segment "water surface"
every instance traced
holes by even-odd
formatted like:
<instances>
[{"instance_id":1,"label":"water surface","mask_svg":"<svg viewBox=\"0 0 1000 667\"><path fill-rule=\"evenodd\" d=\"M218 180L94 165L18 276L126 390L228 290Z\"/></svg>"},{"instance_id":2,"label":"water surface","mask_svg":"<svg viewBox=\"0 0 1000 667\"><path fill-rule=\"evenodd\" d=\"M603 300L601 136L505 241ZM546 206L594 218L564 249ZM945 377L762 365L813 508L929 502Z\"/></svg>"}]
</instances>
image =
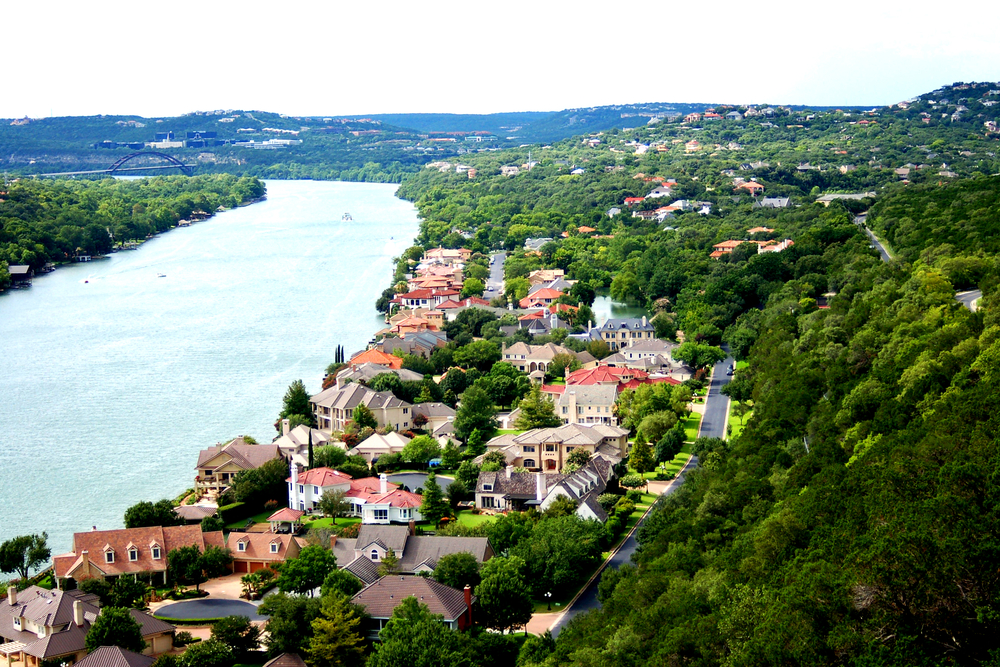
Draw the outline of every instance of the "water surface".
<instances>
[{"instance_id":1,"label":"water surface","mask_svg":"<svg viewBox=\"0 0 1000 667\"><path fill-rule=\"evenodd\" d=\"M104 260L64 267L35 279L33 287L0 295L0 539L47 530L54 554L70 550L72 532L121 527L124 510L137 501L171 498L192 485L198 453L203 448L243 433L269 443L284 392L293 380L302 378L311 392L318 391L323 369L334 359L335 345L342 344L348 354L361 348L380 325L373 304L391 276L392 258L409 246L418 229L415 207L394 197L394 185L269 180L267 201L219 214L209 220L162 234L134 251L120 252ZM354 221L341 220L350 211Z\"/></svg>"}]
</instances>

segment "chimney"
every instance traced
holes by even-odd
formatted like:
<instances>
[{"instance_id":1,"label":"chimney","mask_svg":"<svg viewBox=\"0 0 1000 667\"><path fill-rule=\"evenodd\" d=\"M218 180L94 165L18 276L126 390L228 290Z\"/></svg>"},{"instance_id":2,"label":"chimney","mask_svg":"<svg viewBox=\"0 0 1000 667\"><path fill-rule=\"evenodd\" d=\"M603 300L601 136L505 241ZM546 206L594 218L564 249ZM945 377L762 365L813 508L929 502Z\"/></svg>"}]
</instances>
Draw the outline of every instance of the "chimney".
<instances>
[{"instance_id":1,"label":"chimney","mask_svg":"<svg viewBox=\"0 0 1000 667\"><path fill-rule=\"evenodd\" d=\"M593 328L593 322L592 320L588 320L587 330L588 334Z\"/></svg>"},{"instance_id":2,"label":"chimney","mask_svg":"<svg viewBox=\"0 0 1000 667\"><path fill-rule=\"evenodd\" d=\"M465 602L467 609L467 627L471 627L472 623L472 595L470 586L466 584L463 591L464 593Z\"/></svg>"},{"instance_id":3,"label":"chimney","mask_svg":"<svg viewBox=\"0 0 1000 667\"><path fill-rule=\"evenodd\" d=\"M387 476L384 472L379 475L379 482L380 494L384 494L387 493Z\"/></svg>"},{"instance_id":4,"label":"chimney","mask_svg":"<svg viewBox=\"0 0 1000 667\"><path fill-rule=\"evenodd\" d=\"M408 523L409 535L411 537L416 535L416 530L415 521L411 519Z\"/></svg>"},{"instance_id":5,"label":"chimney","mask_svg":"<svg viewBox=\"0 0 1000 667\"><path fill-rule=\"evenodd\" d=\"M332 552L335 548L337 542L338 536L334 534L330 536L330 548Z\"/></svg>"},{"instance_id":6,"label":"chimney","mask_svg":"<svg viewBox=\"0 0 1000 667\"><path fill-rule=\"evenodd\" d=\"M511 465L507 465L505 469L506 477L509 480L511 477L512 472L514 467Z\"/></svg>"},{"instance_id":7,"label":"chimney","mask_svg":"<svg viewBox=\"0 0 1000 667\"><path fill-rule=\"evenodd\" d=\"M536 472L536 501L540 503L544 500L546 493L546 489L545 472Z\"/></svg>"},{"instance_id":8,"label":"chimney","mask_svg":"<svg viewBox=\"0 0 1000 667\"><path fill-rule=\"evenodd\" d=\"M290 496L291 508L292 509L298 510L300 503L298 479L298 469L297 465L293 459L290 459L289 468L290 472L291 492Z\"/></svg>"},{"instance_id":9,"label":"chimney","mask_svg":"<svg viewBox=\"0 0 1000 667\"><path fill-rule=\"evenodd\" d=\"M641 318L642 326L646 326L647 324L647 319L645 315Z\"/></svg>"},{"instance_id":10,"label":"chimney","mask_svg":"<svg viewBox=\"0 0 1000 667\"><path fill-rule=\"evenodd\" d=\"M282 436L288 436L290 429L290 420L286 418L282 420Z\"/></svg>"},{"instance_id":11,"label":"chimney","mask_svg":"<svg viewBox=\"0 0 1000 667\"><path fill-rule=\"evenodd\" d=\"M11 585L12 586L8 586L7 592L9 605L12 607L17 604L17 590L15 586Z\"/></svg>"},{"instance_id":12,"label":"chimney","mask_svg":"<svg viewBox=\"0 0 1000 667\"><path fill-rule=\"evenodd\" d=\"M84 618L84 612L82 604L79 600L73 601L73 616L74 622L77 627L83 627L85 619Z\"/></svg>"}]
</instances>

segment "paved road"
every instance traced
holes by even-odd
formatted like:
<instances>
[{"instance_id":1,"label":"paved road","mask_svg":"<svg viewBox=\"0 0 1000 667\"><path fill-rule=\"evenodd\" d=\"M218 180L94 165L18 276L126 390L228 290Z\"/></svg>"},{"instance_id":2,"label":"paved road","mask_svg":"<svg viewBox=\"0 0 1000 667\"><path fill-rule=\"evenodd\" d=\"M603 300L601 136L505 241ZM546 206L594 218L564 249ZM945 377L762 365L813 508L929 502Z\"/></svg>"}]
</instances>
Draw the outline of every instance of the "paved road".
<instances>
[{"instance_id":1,"label":"paved road","mask_svg":"<svg viewBox=\"0 0 1000 667\"><path fill-rule=\"evenodd\" d=\"M971 311L976 312L978 305L978 301L982 296L982 290L977 289L957 293L956 298L960 303Z\"/></svg>"},{"instance_id":2,"label":"paved road","mask_svg":"<svg viewBox=\"0 0 1000 667\"><path fill-rule=\"evenodd\" d=\"M232 615L248 616L252 620L266 620L266 617L258 615L256 606L248 602L238 600L208 599L203 598L178 602L161 607L155 612L155 616L172 619L208 619L221 618Z\"/></svg>"},{"instance_id":3,"label":"paved road","mask_svg":"<svg viewBox=\"0 0 1000 667\"><path fill-rule=\"evenodd\" d=\"M866 226L867 212L854 217L855 224L859 225L864 232L869 238L872 244L878 251L881 257L884 262L890 262L892 258L882 243L877 238L871 230Z\"/></svg>"},{"instance_id":4,"label":"paved road","mask_svg":"<svg viewBox=\"0 0 1000 667\"><path fill-rule=\"evenodd\" d=\"M729 407L729 398L721 393L722 387L729 383L733 377L727 374L735 363L734 359L730 356L715 365L706 400L706 408L702 419L699 436L725 438ZM724 347L728 352L728 347Z\"/></svg>"},{"instance_id":5,"label":"paved road","mask_svg":"<svg viewBox=\"0 0 1000 667\"><path fill-rule=\"evenodd\" d=\"M572 606L564 612L558 620L550 629L554 637L558 635L560 631L577 615L600 607L600 603L597 597L598 586L603 574L594 579L590 586L584 591ZM629 563L638 546L636 538L637 530L625 541L607 566L618 570L623 564ZM681 473L677 480L660 498L657 503L681 487L685 473ZM690 468L696 467L697 463L696 458L692 457ZM640 527L645 522L645 518L639 523Z\"/></svg>"},{"instance_id":6,"label":"paved road","mask_svg":"<svg viewBox=\"0 0 1000 667\"><path fill-rule=\"evenodd\" d=\"M506 257L506 251L499 251L491 256L495 258L493 263L490 267L490 274L487 280L486 287L483 298L490 300L500 295L503 290L503 268Z\"/></svg>"}]
</instances>

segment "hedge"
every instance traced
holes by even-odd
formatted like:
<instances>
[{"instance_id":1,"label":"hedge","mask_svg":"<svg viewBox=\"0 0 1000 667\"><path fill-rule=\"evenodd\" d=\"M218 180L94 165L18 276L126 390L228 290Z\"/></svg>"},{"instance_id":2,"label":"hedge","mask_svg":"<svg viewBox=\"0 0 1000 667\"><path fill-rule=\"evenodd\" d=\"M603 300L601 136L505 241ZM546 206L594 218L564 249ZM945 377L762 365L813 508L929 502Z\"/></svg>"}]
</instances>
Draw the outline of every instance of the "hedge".
<instances>
[{"instance_id":1,"label":"hedge","mask_svg":"<svg viewBox=\"0 0 1000 667\"><path fill-rule=\"evenodd\" d=\"M236 502L229 505L219 507L218 514L224 524L230 524L253 516L262 510L262 507L258 507L257 505L240 502Z\"/></svg>"}]
</instances>

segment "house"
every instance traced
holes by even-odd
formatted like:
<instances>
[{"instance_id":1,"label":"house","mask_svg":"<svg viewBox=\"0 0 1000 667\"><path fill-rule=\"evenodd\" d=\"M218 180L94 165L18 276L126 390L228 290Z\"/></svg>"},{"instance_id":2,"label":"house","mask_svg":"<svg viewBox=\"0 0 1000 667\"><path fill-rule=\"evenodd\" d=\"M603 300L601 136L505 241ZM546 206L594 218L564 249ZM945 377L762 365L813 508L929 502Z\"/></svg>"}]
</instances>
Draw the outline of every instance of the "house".
<instances>
[{"instance_id":1,"label":"house","mask_svg":"<svg viewBox=\"0 0 1000 667\"><path fill-rule=\"evenodd\" d=\"M315 448L333 444L344 448L343 443L336 440L327 432L300 424L293 429L289 429L290 423L288 419L282 419L282 435L271 443L277 446L283 458L290 461L294 461L301 466L307 466L309 462L309 449L310 443Z\"/></svg>"},{"instance_id":2,"label":"house","mask_svg":"<svg viewBox=\"0 0 1000 667\"><path fill-rule=\"evenodd\" d=\"M378 425L383 427L390 424L397 430L410 428L412 422L411 405L397 398L390 392L378 392L361 385L352 383L339 387L333 386L309 398L319 429L330 432L335 431L343 431L347 423L352 420L355 408L359 405L364 405L370 409L376 418Z\"/></svg>"},{"instance_id":3,"label":"house","mask_svg":"<svg viewBox=\"0 0 1000 667\"><path fill-rule=\"evenodd\" d=\"M24 667L41 667L43 661L48 664L71 664L83 660L87 654L85 640L92 624L101 613L97 596L78 591L46 590L33 585L20 592L11 585L0 604L0 651L9 666L18 663ZM175 627L141 611L132 609L130 613L139 626L147 645L143 655L156 655L171 651Z\"/></svg>"},{"instance_id":4,"label":"house","mask_svg":"<svg viewBox=\"0 0 1000 667\"><path fill-rule=\"evenodd\" d=\"M315 510L324 493L339 491L346 493L350 491L352 478L346 474L327 467L316 468L299 473L297 465L293 462L290 468L291 475L285 480L288 486L288 507L295 510L310 511Z\"/></svg>"},{"instance_id":5,"label":"house","mask_svg":"<svg viewBox=\"0 0 1000 667\"><path fill-rule=\"evenodd\" d=\"M389 454L396 454L401 452L403 448L411 439L394 431L386 434L373 434L358 444L347 453L351 455L362 455L370 465L382 456Z\"/></svg>"},{"instance_id":6,"label":"house","mask_svg":"<svg viewBox=\"0 0 1000 667\"><path fill-rule=\"evenodd\" d=\"M182 505L174 508L174 512L187 523L192 524L200 524L205 518L217 515L218 507L214 505Z\"/></svg>"},{"instance_id":7,"label":"house","mask_svg":"<svg viewBox=\"0 0 1000 667\"><path fill-rule=\"evenodd\" d=\"M764 185L755 181L744 181L737 186L736 189L743 189L747 190L754 196L763 193L764 189L765 189Z\"/></svg>"},{"instance_id":8,"label":"house","mask_svg":"<svg viewBox=\"0 0 1000 667\"><path fill-rule=\"evenodd\" d=\"M550 237L542 237L538 238L529 238L525 240L524 246L525 250L534 251L540 250L545 244L554 240Z\"/></svg>"},{"instance_id":9,"label":"house","mask_svg":"<svg viewBox=\"0 0 1000 667\"><path fill-rule=\"evenodd\" d=\"M336 384L339 389L350 383L368 383L379 375L386 373L394 374L403 381L422 381L424 376L411 370L400 368L394 368L369 362L354 366L347 366L336 373Z\"/></svg>"},{"instance_id":10,"label":"house","mask_svg":"<svg viewBox=\"0 0 1000 667\"><path fill-rule=\"evenodd\" d=\"M509 346L504 345L502 351L502 360L509 363L522 372L531 373L538 370L546 373L556 355L568 355L582 363L590 362L594 358L588 353L577 353L563 346L552 343L548 343L544 345L530 345L523 342L518 342Z\"/></svg>"},{"instance_id":11,"label":"house","mask_svg":"<svg viewBox=\"0 0 1000 667\"><path fill-rule=\"evenodd\" d=\"M480 473L475 492L476 506L482 509L500 511L523 511L532 507L543 511L560 497L566 497L576 502L578 516L603 522L607 520L607 515L597 502L597 496L605 491L610 480L615 476L613 462L597 456L572 474L537 472L513 472L513 466L508 466L504 471Z\"/></svg>"},{"instance_id":12,"label":"house","mask_svg":"<svg viewBox=\"0 0 1000 667\"><path fill-rule=\"evenodd\" d=\"M57 580L73 579L77 581L88 578L114 579L123 575L143 575L144 579L152 580L154 576L166 584L168 554L174 549L185 546L196 546L201 552L211 546L224 547L222 531L202 532L199 525L183 525L185 526L148 527L75 533L73 537L73 548L71 552L53 557L53 571Z\"/></svg>"},{"instance_id":13,"label":"house","mask_svg":"<svg viewBox=\"0 0 1000 667\"><path fill-rule=\"evenodd\" d=\"M353 356L348 363L349 367L354 368L368 363L386 367L390 369L401 369L403 360L402 358L384 352L377 349L369 349L358 353Z\"/></svg>"},{"instance_id":14,"label":"house","mask_svg":"<svg viewBox=\"0 0 1000 667\"><path fill-rule=\"evenodd\" d=\"M628 431L618 427L601 424L586 425L576 424L568 424L555 428L534 429L518 434L505 434L495 437L487 443L487 450L504 452L508 464L548 472L558 471L562 469L570 452L577 448L584 448L593 456L600 455L615 464L626 456Z\"/></svg>"},{"instance_id":15,"label":"house","mask_svg":"<svg viewBox=\"0 0 1000 667\"><path fill-rule=\"evenodd\" d=\"M448 342L447 334L442 331L428 331L415 333L406 333L399 337L388 337L382 340L377 347L384 353L393 355L397 353L401 355L410 354L427 358L437 349L446 346Z\"/></svg>"},{"instance_id":16,"label":"house","mask_svg":"<svg viewBox=\"0 0 1000 667\"><path fill-rule=\"evenodd\" d=\"M664 376L655 377L643 370L636 368L629 364L610 365L604 360L597 366L587 369L580 369L566 375L566 386L617 385L619 392L627 388L634 388L642 384L653 384L662 382L679 385L679 381Z\"/></svg>"},{"instance_id":17,"label":"house","mask_svg":"<svg viewBox=\"0 0 1000 667\"><path fill-rule=\"evenodd\" d=\"M367 616L362 622L362 630L368 638L375 639L388 622L397 606L410 597L416 598L420 603L427 606L432 614L438 615L447 627L454 630L464 630L472 626L472 607L475 600L468 585L463 591L447 586L429 578L417 576L393 575L375 581L354 596L351 602L364 608Z\"/></svg>"},{"instance_id":18,"label":"house","mask_svg":"<svg viewBox=\"0 0 1000 667\"><path fill-rule=\"evenodd\" d=\"M234 573L252 573L276 563L280 563L297 557L301 550L302 545L297 538L288 533L282 534L268 533L243 533L235 531L228 534L227 539L227 545L233 555L233 567Z\"/></svg>"},{"instance_id":19,"label":"house","mask_svg":"<svg viewBox=\"0 0 1000 667\"><path fill-rule=\"evenodd\" d=\"M794 245L793 241L789 239L786 239L779 243L775 244L758 245L758 254L770 252L780 252Z\"/></svg>"},{"instance_id":20,"label":"house","mask_svg":"<svg viewBox=\"0 0 1000 667\"><path fill-rule=\"evenodd\" d=\"M434 432L441 427L447 424L453 423L457 413L453 408L443 403L429 402L431 403L418 403L413 406L414 421L418 416L422 416L426 421L423 427L426 431Z\"/></svg>"},{"instance_id":21,"label":"house","mask_svg":"<svg viewBox=\"0 0 1000 667\"><path fill-rule=\"evenodd\" d=\"M281 457L281 452L278 446L273 444L268 445L248 444L243 437L238 437L226 444L207 448L200 452L196 467L195 490L212 495L220 494L229 488L232 478L242 471L255 469L267 462Z\"/></svg>"},{"instance_id":22,"label":"house","mask_svg":"<svg viewBox=\"0 0 1000 667\"><path fill-rule=\"evenodd\" d=\"M596 338L604 340L612 351L617 350L639 340L655 338L655 329L644 315L642 318L609 318L605 323L595 330L597 333Z\"/></svg>"},{"instance_id":23,"label":"house","mask_svg":"<svg viewBox=\"0 0 1000 667\"><path fill-rule=\"evenodd\" d=\"M150 667L155 659L148 655L141 655L121 648L117 646L101 646L81 660L76 663L76 667Z\"/></svg>"},{"instance_id":24,"label":"house","mask_svg":"<svg viewBox=\"0 0 1000 667\"><path fill-rule=\"evenodd\" d=\"M341 539L331 536L331 548L339 564L367 584L376 581L378 565L384 558L390 548L398 559L396 571L402 574L432 573L443 556L465 552L469 553L481 564L493 557L495 552L486 537L416 536L413 523L408 526L362 525L356 539Z\"/></svg>"},{"instance_id":25,"label":"house","mask_svg":"<svg viewBox=\"0 0 1000 667\"><path fill-rule=\"evenodd\" d=\"M446 249L440 247L426 251L421 259L421 263L427 263L434 262L444 264L454 264L467 262L471 257L472 251L466 248L450 249Z\"/></svg>"},{"instance_id":26,"label":"house","mask_svg":"<svg viewBox=\"0 0 1000 667\"><path fill-rule=\"evenodd\" d=\"M399 486L388 482L386 475L359 479L353 479L344 473L325 467L299 472L294 463L291 467L291 475L286 480L288 487L288 508L295 511L308 512L316 510L324 492L342 492L350 503L352 516L360 516L364 524L406 523L412 520L418 521L422 519L419 510L422 499L417 495L401 490ZM288 517L280 520L288 523Z\"/></svg>"},{"instance_id":27,"label":"house","mask_svg":"<svg viewBox=\"0 0 1000 667\"><path fill-rule=\"evenodd\" d=\"M306 667L306 664L302 658L296 653L283 653L263 664L263 667Z\"/></svg>"},{"instance_id":28,"label":"house","mask_svg":"<svg viewBox=\"0 0 1000 667\"><path fill-rule=\"evenodd\" d=\"M618 395L618 388L617 384L607 384L554 386L545 388L562 390L554 393L555 412L565 424L603 424L611 426L618 426L618 420L614 412L614 405Z\"/></svg>"},{"instance_id":29,"label":"house","mask_svg":"<svg viewBox=\"0 0 1000 667\"><path fill-rule=\"evenodd\" d=\"M530 272L527 277L530 286L549 283L557 279L564 278L566 273L561 269L539 269Z\"/></svg>"},{"instance_id":30,"label":"house","mask_svg":"<svg viewBox=\"0 0 1000 667\"><path fill-rule=\"evenodd\" d=\"M774 229L769 228L762 226L757 226L759 227L754 227L747 230L747 233L751 235L759 233L764 233L768 234L774 232ZM761 201L765 201L770 198L765 198Z\"/></svg>"},{"instance_id":31,"label":"house","mask_svg":"<svg viewBox=\"0 0 1000 667\"><path fill-rule=\"evenodd\" d=\"M543 288L521 299L519 303L520 307L524 309L543 307L549 306L558 300L563 294L563 292L548 288Z\"/></svg>"},{"instance_id":32,"label":"house","mask_svg":"<svg viewBox=\"0 0 1000 667\"><path fill-rule=\"evenodd\" d=\"M756 208L787 208L791 205L790 198L784 197L763 197L753 205Z\"/></svg>"},{"instance_id":33,"label":"house","mask_svg":"<svg viewBox=\"0 0 1000 667\"><path fill-rule=\"evenodd\" d=\"M10 276L12 286L17 287L30 285L34 276L34 272L29 265L9 265L8 269Z\"/></svg>"}]
</instances>

